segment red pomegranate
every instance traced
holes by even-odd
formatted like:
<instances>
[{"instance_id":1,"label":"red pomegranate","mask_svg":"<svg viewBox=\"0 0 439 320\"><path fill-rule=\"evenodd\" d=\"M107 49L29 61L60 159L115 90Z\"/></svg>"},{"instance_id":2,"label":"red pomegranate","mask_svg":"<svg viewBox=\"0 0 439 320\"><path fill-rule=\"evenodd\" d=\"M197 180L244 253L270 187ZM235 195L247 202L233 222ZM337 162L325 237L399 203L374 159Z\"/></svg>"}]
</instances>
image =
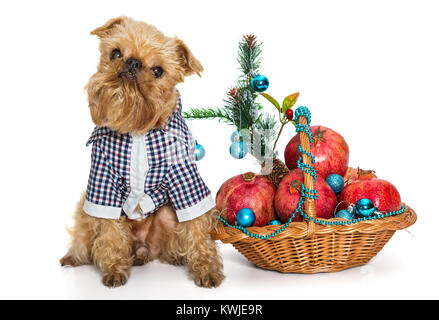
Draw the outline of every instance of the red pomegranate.
<instances>
[{"instance_id":1,"label":"red pomegranate","mask_svg":"<svg viewBox=\"0 0 439 320\"><path fill-rule=\"evenodd\" d=\"M347 185L355 181L360 180L369 180L373 179L377 177L374 170L364 170L358 167L358 168L349 167L346 172L343 178L344 178L345 184Z\"/></svg>"},{"instance_id":2,"label":"red pomegranate","mask_svg":"<svg viewBox=\"0 0 439 320\"><path fill-rule=\"evenodd\" d=\"M349 152L349 148L346 142L342 136L336 132L323 126L311 126L311 130L313 137L313 142L311 146L311 152L315 157L316 162L314 165L318 175L324 179L331 174L337 174L344 176L348 168ZM291 170L297 168L297 160L302 154L297 150L300 143L299 134L296 134L287 145L284 153L286 166Z\"/></svg>"},{"instance_id":3,"label":"red pomegranate","mask_svg":"<svg viewBox=\"0 0 439 320\"><path fill-rule=\"evenodd\" d=\"M353 182L344 188L340 195L339 200L340 201L339 210L345 209L349 204L354 204L359 200L363 198L369 198L380 211L386 212L399 210L401 207L401 200L399 192L393 184L385 180L375 178L368 180L358 180Z\"/></svg>"},{"instance_id":4,"label":"red pomegranate","mask_svg":"<svg viewBox=\"0 0 439 320\"><path fill-rule=\"evenodd\" d=\"M256 219L253 226L265 226L271 220L276 218L274 211L273 201L275 193L275 188L271 182L266 177L249 172L244 174L233 177L224 182L218 191L216 197L216 201L217 209L221 212L225 212L228 223L234 225L237 212L244 208L249 208L255 213Z\"/></svg>"},{"instance_id":5,"label":"red pomegranate","mask_svg":"<svg viewBox=\"0 0 439 320\"><path fill-rule=\"evenodd\" d=\"M286 223L297 207L300 196L300 188L304 180L303 177L303 172L299 169L295 169L286 175L280 183L276 192L274 201L276 212L282 222ZM314 187L318 192L318 199L316 199L316 214L318 218L328 219L332 217L337 203L337 198L335 194L323 178L317 177ZM297 214L293 221L302 221L302 215Z\"/></svg>"}]
</instances>

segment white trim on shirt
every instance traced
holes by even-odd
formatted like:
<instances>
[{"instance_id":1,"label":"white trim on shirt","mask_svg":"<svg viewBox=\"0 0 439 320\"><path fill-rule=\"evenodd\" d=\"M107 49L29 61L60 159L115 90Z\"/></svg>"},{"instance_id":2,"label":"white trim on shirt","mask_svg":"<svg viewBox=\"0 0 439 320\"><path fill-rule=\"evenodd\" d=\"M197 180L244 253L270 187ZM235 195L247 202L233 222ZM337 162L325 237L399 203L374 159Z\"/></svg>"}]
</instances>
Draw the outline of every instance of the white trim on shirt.
<instances>
[{"instance_id":1,"label":"white trim on shirt","mask_svg":"<svg viewBox=\"0 0 439 320\"><path fill-rule=\"evenodd\" d=\"M136 207L144 196L145 181L149 167L148 166L148 162L144 135L139 135L134 133L130 133L133 140L131 148L130 171L130 192L123 206L123 209L126 215L131 219L140 219L144 217L143 213L136 211ZM145 211L142 207L142 211L145 212Z\"/></svg>"},{"instance_id":2,"label":"white trim on shirt","mask_svg":"<svg viewBox=\"0 0 439 320\"><path fill-rule=\"evenodd\" d=\"M96 204L87 200L85 200L83 207L83 211L87 213L88 215L99 218L114 219L115 219L119 220L121 215L121 208L119 207L111 207L109 206Z\"/></svg>"},{"instance_id":3,"label":"white trim on shirt","mask_svg":"<svg viewBox=\"0 0 439 320\"><path fill-rule=\"evenodd\" d=\"M194 205L190 207L184 209L178 210L176 210L177 218L178 216L178 221L181 222L191 220L200 216L207 212L207 211L211 209L216 205L211 194L209 194L209 195Z\"/></svg>"}]
</instances>

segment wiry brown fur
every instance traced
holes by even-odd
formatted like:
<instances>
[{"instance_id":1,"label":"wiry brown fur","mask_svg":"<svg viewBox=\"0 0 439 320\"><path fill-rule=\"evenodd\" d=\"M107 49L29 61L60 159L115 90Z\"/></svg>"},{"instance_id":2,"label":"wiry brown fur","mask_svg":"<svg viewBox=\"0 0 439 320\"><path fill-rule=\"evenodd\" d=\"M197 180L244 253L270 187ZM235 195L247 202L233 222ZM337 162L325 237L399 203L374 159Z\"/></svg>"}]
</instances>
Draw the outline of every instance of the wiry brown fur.
<instances>
[{"instance_id":1,"label":"wiry brown fur","mask_svg":"<svg viewBox=\"0 0 439 320\"><path fill-rule=\"evenodd\" d=\"M177 95L175 85L183 81L184 77L195 73L199 75L203 70L202 66L183 42L176 38L169 38L165 36L153 26L124 17L118 17L91 32L100 38L100 61L96 73L92 76L87 85L89 104L92 119L97 126L106 126L123 133L135 132L142 134L153 128L163 126L176 107ZM86 195L82 195L74 215L74 226L69 230L71 240L68 252L60 261L62 265L78 266L84 264L94 264L101 270L103 284L112 287L119 286L126 283L132 265L139 265L155 259L172 264L187 264L190 275L197 285L205 287L217 287L224 278L222 271L222 263L214 241L210 237L209 233L215 221L214 209L193 220L179 223L174 210L170 205L165 205L149 217L141 221L130 220L124 217L118 220L97 218L87 215L82 209ZM128 57L135 57L142 62L142 68L136 73L135 80L120 76ZM164 75L156 79L151 71L154 66L160 66L164 71ZM110 55L113 49L118 49L122 52L123 58L111 60Z\"/></svg>"}]
</instances>

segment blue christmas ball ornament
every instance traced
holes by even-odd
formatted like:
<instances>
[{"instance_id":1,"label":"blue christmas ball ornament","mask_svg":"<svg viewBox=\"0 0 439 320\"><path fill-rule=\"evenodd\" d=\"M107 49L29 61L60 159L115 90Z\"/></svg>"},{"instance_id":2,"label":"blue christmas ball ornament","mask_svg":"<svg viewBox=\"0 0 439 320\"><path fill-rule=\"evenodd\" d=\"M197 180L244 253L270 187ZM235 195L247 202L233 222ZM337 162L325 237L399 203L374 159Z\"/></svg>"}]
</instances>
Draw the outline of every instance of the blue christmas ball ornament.
<instances>
[{"instance_id":1,"label":"blue christmas ball ornament","mask_svg":"<svg viewBox=\"0 0 439 320\"><path fill-rule=\"evenodd\" d=\"M355 205L355 212L361 217L368 217L373 214L376 210L376 209L373 202L369 199L365 198L361 198Z\"/></svg>"},{"instance_id":2,"label":"blue christmas ball ornament","mask_svg":"<svg viewBox=\"0 0 439 320\"><path fill-rule=\"evenodd\" d=\"M232 143L234 142L238 142L243 141L243 137L241 132L238 130L237 130L233 132L230 138L230 139Z\"/></svg>"},{"instance_id":3,"label":"blue christmas ball ornament","mask_svg":"<svg viewBox=\"0 0 439 320\"><path fill-rule=\"evenodd\" d=\"M342 219L352 220L354 217L354 215L352 211L344 210L339 210L335 215L336 218L344 218Z\"/></svg>"},{"instance_id":4,"label":"blue christmas ball ornament","mask_svg":"<svg viewBox=\"0 0 439 320\"><path fill-rule=\"evenodd\" d=\"M244 227L249 227L253 225L256 219L256 216L252 209L246 208L242 208L244 209L239 210L236 216L236 224L241 226Z\"/></svg>"},{"instance_id":5,"label":"blue christmas ball ornament","mask_svg":"<svg viewBox=\"0 0 439 320\"><path fill-rule=\"evenodd\" d=\"M279 220L275 219L270 221L269 221L267 225L280 225L282 224Z\"/></svg>"},{"instance_id":6,"label":"blue christmas ball ornament","mask_svg":"<svg viewBox=\"0 0 439 320\"><path fill-rule=\"evenodd\" d=\"M230 147L229 150L229 151L232 156L233 157L237 159L242 159L248 152L248 148L245 142L241 141L237 142L233 142Z\"/></svg>"},{"instance_id":7,"label":"blue christmas ball ornament","mask_svg":"<svg viewBox=\"0 0 439 320\"><path fill-rule=\"evenodd\" d=\"M262 75L257 75L252 79L251 84L252 88L256 91L259 92L263 92L267 90L269 85L269 81L268 78Z\"/></svg>"},{"instance_id":8,"label":"blue christmas ball ornament","mask_svg":"<svg viewBox=\"0 0 439 320\"><path fill-rule=\"evenodd\" d=\"M203 159L205 155L205 151L204 147L196 142L195 151L195 157L196 161L202 160Z\"/></svg>"},{"instance_id":9,"label":"blue christmas ball ornament","mask_svg":"<svg viewBox=\"0 0 439 320\"><path fill-rule=\"evenodd\" d=\"M344 180L342 176L337 174L331 174L326 178L326 182L335 193L339 193L343 190L344 186Z\"/></svg>"}]
</instances>

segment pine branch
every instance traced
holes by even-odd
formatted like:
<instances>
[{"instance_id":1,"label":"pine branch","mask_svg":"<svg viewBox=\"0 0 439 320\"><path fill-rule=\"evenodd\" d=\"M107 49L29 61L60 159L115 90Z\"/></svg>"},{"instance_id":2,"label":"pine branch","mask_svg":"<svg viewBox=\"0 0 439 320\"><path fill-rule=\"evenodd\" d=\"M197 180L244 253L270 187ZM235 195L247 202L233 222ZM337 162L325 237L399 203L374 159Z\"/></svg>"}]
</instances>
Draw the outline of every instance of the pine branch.
<instances>
[{"instance_id":1,"label":"pine branch","mask_svg":"<svg viewBox=\"0 0 439 320\"><path fill-rule=\"evenodd\" d=\"M263 44L257 43L256 36L250 34L244 36L242 41L239 44L238 58L238 62L243 73L243 76L248 78L252 75L257 74L261 65L260 56L262 52L261 45Z\"/></svg>"},{"instance_id":2,"label":"pine branch","mask_svg":"<svg viewBox=\"0 0 439 320\"><path fill-rule=\"evenodd\" d=\"M273 136L272 141L276 136L276 134L278 123L275 116L271 114L265 113L263 113L262 116L258 122L257 126L258 130L259 128L263 130L271 130L273 135L272 138Z\"/></svg>"},{"instance_id":3,"label":"pine branch","mask_svg":"<svg viewBox=\"0 0 439 320\"><path fill-rule=\"evenodd\" d=\"M184 111L183 114L184 118L189 120L204 119L213 119L217 118L218 120L230 125L234 125L233 119L230 116L225 110L218 108L215 109L211 108L202 108L198 109L196 108L192 108L188 110L190 111Z\"/></svg>"}]
</instances>

